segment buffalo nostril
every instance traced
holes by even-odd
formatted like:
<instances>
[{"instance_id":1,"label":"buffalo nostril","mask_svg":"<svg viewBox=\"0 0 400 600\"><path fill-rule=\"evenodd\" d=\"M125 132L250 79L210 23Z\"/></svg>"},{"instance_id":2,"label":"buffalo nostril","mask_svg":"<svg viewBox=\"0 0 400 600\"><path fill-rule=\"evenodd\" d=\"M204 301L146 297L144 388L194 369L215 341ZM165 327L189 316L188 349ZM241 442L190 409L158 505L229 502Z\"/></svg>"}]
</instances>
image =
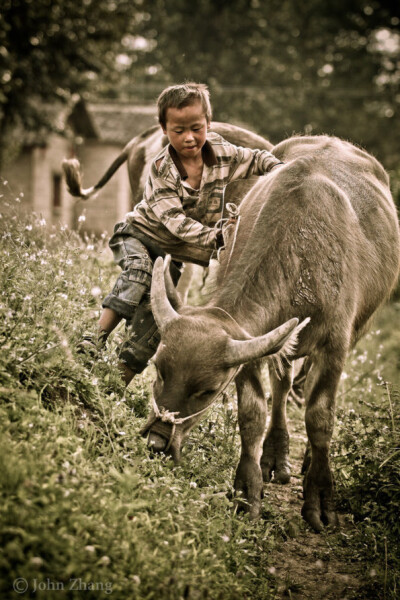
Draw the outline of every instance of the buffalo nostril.
<instances>
[{"instance_id":1,"label":"buffalo nostril","mask_svg":"<svg viewBox=\"0 0 400 600\"><path fill-rule=\"evenodd\" d=\"M155 452L164 452L167 446L167 440L161 436L155 433L150 433L149 435L147 444L150 449Z\"/></svg>"}]
</instances>

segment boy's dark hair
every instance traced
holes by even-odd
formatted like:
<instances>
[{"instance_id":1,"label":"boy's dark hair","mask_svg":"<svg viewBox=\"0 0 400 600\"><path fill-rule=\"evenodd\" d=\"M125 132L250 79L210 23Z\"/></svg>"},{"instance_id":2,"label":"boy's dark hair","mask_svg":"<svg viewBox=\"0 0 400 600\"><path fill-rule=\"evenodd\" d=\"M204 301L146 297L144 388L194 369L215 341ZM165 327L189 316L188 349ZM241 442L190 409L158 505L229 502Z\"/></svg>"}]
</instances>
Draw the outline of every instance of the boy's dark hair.
<instances>
[{"instance_id":1,"label":"boy's dark hair","mask_svg":"<svg viewBox=\"0 0 400 600\"><path fill-rule=\"evenodd\" d=\"M190 105L200 100L208 123L211 123L212 113L208 88L205 84L201 84L192 82L188 82L183 84L171 86L163 90L158 98L157 102L159 122L162 127L166 128L166 114L168 108L182 108Z\"/></svg>"}]
</instances>

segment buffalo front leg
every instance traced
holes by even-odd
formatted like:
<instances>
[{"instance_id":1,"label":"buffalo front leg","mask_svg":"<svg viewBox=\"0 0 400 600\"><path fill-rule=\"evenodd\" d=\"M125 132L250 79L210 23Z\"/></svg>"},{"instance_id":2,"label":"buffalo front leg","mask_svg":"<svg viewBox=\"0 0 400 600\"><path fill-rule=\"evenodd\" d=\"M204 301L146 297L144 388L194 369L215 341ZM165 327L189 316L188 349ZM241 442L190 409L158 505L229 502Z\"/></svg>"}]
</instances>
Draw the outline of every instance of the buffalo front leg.
<instances>
[{"instance_id":1,"label":"buffalo front leg","mask_svg":"<svg viewBox=\"0 0 400 600\"><path fill-rule=\"evenodd\" d=\"M238 416L241 441L241 454L239 464L237 468L234 485L239 507L247 511L251 518L258 518L261 512L261 503L263 492L263 481L260 463L266 424L267 406L261 381L259 366L245 366L236 379L236 383L238 398Z\"/></svg>"},{"instance_id":2,"label":"buffalo front leg","mask_svg":"<svg viewBox=\"0 0 400 600\"><path fill-rule=\"evenodd\" d=\"M306 470L303 483L304 497L304 503L302 509L302 516L317 532L321 531L325 525L337 526L338 520L334 505L334 482L330 464L329 453L334 423L335 397L337 388L342 370L342 361L332 354L319 357L312 365L306 385L306 407L305 420L310 452L305 463Z\"/></svg>"},{"instance_id":3,"label":"buffalo front leg","mask_svg":"<svg viewBox=\"0 0 400 600\"><path fill-rule=\"evenodd\" d=\"M278 376L273 364L269 364L269 371L272 400L271 418L263 446L263 451L261 461L262 474L264 481L269 482L273 475L275 483L286 484L290 482L289 441L289 436L286 418L286 404L289 391L291 387L292 371L292 365L286 364L282 375Z\"/></svg>"}]
</instances>

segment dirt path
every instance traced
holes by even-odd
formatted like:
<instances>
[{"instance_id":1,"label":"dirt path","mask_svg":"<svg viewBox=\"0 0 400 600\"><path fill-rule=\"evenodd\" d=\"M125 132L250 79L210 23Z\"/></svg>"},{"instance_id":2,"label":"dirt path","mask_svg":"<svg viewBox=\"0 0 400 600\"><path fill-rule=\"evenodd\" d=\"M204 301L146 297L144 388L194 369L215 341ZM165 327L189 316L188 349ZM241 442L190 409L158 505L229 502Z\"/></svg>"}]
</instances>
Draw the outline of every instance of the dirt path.
<instances>
[{"instance_id":1,"label":"dirt path","mask_svg":"<svg viewBox=\"0 0 400 600\"><path fill-rule=\"evenodd\" d=\"M291 483L287 486L275 485L271 484L265 488L265 494L272 506L277 507L287 520L285 529L287 538L275 552L275 567L270 568L270 573L276 580L277 598L297 600L345 600L349 598L357 598L357 592L366 580L360 563L352 562L335 543L330 534L314 534L302 521L300 515L302 503L302 477L300 476L303 453L306 441L303 424L298 419L289 421L291 440L291 453L292 475ZM351 525L345 515L340 515L340 531L345 533Z\"/></svg>"}]
</instances>

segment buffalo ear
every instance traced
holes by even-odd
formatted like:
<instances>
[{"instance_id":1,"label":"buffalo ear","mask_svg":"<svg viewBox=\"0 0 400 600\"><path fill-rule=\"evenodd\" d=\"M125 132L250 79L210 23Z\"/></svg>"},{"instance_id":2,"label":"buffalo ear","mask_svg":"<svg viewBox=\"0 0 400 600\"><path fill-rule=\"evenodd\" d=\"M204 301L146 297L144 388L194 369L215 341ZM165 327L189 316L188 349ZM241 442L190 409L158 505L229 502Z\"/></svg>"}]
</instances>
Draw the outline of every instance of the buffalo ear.
<instances>
[{"instance_id":1,"label":"buffalo ear","mask_svg":"<svg viewBox=\"0 0 400 600\"><path fill-rule=\"evenodd\" d=\"M238 366L247 362L265 357L270 355L280 353L289 354L293 353L297 342L298 332L310 321L306 318L302 323L298 324L298 318L293 318L280 326L264 335L247 340L238 340L228 339L225 355L225 364L230 367Z\"/></svg>"}]
</instances>

